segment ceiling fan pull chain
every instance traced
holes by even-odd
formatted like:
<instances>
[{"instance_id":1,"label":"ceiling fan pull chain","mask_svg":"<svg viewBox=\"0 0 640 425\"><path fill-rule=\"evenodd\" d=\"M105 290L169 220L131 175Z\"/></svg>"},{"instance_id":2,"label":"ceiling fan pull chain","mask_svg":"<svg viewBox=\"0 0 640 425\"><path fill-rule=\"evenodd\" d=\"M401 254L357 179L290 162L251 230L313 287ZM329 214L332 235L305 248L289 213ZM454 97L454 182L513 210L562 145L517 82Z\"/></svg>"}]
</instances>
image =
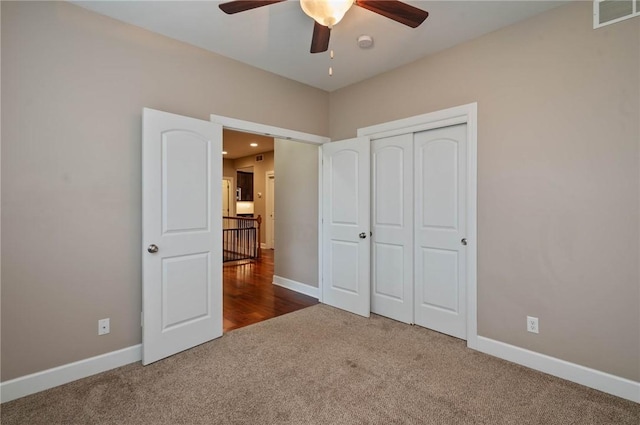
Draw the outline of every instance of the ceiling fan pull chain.
<instances>
[{"instance_id":1,"label":"ceiling fan pull chain","mask_svg":"<svg viewBox=\"0 0 640 425\"><path fill-rule=\"evenodd\" d=\"M329 76L331 77L333 75L333 71L332 66L329 66ZM330 59L333 60L334 56L334 51L332 50L330 50Z\"/></svg>"}]
</instances>

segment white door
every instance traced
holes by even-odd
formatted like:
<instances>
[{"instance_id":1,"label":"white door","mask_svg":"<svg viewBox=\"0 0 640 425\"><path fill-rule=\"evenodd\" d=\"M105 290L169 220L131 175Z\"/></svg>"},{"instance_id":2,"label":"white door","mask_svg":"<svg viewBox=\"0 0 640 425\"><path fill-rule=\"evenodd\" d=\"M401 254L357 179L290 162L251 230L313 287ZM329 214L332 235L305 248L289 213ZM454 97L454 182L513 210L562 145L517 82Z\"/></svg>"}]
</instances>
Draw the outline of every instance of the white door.
<instances>
[{"instance_id":1,"label":"white door","mask_svg":"<svg viewBox=\"0 0 640 425\"><path fill-rule=\"evenodd\" d=\"M414 135L415 163L415 256L415 323L440 332L460 338L466 339L466 253L463 239L466 238L466 217L467 157L466 124L419 132Z\"/></svg>"},{"instance_id":2,"label":"white door","mask_svg":"<svg viewBox=\"0 0 640 425\"><path fill-rule=\"evenodd\" d=\"M266 203L267 213L265 233L265 244L267 249L275 249L275 207L274 209L275 201L275 177L273 171L268 171L266 174L267 179L266 194Z\"/></svg>"},{"instance_id":3,"label":"white door","mask_svg":"<svg viewBox=\"0 0 640 425\"><path fill-rule=\"evenodd\" d=\"M323 240L322 273L323 277L322 292L323 302L330 305L367 317L370 313L370 179L370 149L368 136L354 139L329 143L322 146L322 165L323 217L322 236Z\"/></svg>"},{"instance_id":4,"label":"white door","mask_svg":"<svg viewBox=\"0 0 640 425\"><path fill-rule=\"evenodd\" d=\"M143 340L142 361L145 365L218 337L222 335L222 310L221 201L222 160L221 155L222 127L218 124L144 108L143 114L142 190L143 200Z\"/></svg>"},{"instance_id":5,"label":"white door","mask_svg":"<svg viewBox=\"0 0 640 425\"><path fill-rule=\"evenodd\" d=\"M413 300L413 195L413 134L405 134L386 138L374 140L371 145L372 155L371 185L372 189L372 279L371 312L407 323L414 323Z\"/></svg>"}]
</instances>

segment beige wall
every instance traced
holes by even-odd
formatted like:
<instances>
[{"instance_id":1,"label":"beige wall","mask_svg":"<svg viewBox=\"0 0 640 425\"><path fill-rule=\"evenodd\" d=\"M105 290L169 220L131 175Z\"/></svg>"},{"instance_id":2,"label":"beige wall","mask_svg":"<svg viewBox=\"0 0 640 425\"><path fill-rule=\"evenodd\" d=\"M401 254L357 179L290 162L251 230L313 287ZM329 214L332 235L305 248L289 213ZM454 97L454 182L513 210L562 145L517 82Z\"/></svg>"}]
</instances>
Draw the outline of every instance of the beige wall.
<instances>
[{"instance_id":1,"label":"beige wall","mask_svg":"<svg viewBox=\"0 0 640 425\"><path fill-rule=\"evenodd\" d=\"M140 120L142 106L205 119L212 113L337 138L353 137L357 128L471 102L479 101L478 216L479 224L478 313L479 331L482 335L635 380L640 380L640 279L639 275L640 141L640 22L637 18L597 30L591 30L591 2L571 4L375 78L329 94L64 3L2 2L2 305L2 381L140 343ZM317 146L277 143L275 165L277 184L276 211L278 222L289 220L295 225L276 228L276 274L317 287L317 233L310 230L317 217L317 165ZM525 332L525 315L539 316L541 333L536 336ZM98 338L96 321L111 316L112 334ZM286 216L293 202L309 205L309 216ZM308 262L289 261L290 269L279 268L285 259L306 258ZM294 257L290 241L305 245ZM306 179L294 178L297 172L309 173Z\"/></svg>"},{"instance_id":2,"label":"beige wall","mask_svg":"<svg viewBox=\"0 0 640 425\"><path fill-rule=\"evenodd\" d=\"M233 163L236 170L242 168L249 167L253 167L253 178L254 218L259 215L263 218L260 234L261 242L266 241L266 230L265 226L266 216L266 205L265 201L266 187L266 171L274 171L274 151L262 153L264 160L260 162L255 162L255 155L235 159ZM260 192L261 196L257 196Z\"/></svg>"},{"instance_id":3,"label":"beige wall","mask_svg":"<svg viewBox=\"0 0 640 425\"><path fill-rule=\"evenodd\" d=\"M141 275L141 109L148 107L207 120L212 113L320 135L328 135L328 94L240 63L84 10L69 3L2 2L2 220L2 381L140 343ZM111 317L111 334L98 337L97 319Z\"/></svg>"},{"instance_id":4,"label":"beige wall","mask_svg":"<svg viewBox=\"0 0 640 425\"><path fill-rule=\"evenodd\" d=\"M223 177L232 177L234 180L235 183L237 178L236 174L236 170L233 159L223 159L223 171L222 173Z\"/></svg>"},{"instance_id":5,"label":"beige wall","mask_svg":"<svg viewBox=\"0 0 640 425\"><path fill-rule=\"evenodd\" d=\"M319 146L286 140L275 139L275 271L275 275L318 288L318 159Z\"/></svg>"},{"instance_id":6,"label":"beige wall","mask_svg":"<svg viewBox=\"0 0 640 425\"><path fill-rule=\"evenodd\" d=\"M479 114L478 147L478 334L634 380L640 380L639 169L640 18L592 30L592 2L580 2L568 5L356 85L332 93L330 99L331 139L354 137L358 128L477 101ZM526 333L525 317L529 315L540 317L540 335Z\"/></svg>"}]
</instances>

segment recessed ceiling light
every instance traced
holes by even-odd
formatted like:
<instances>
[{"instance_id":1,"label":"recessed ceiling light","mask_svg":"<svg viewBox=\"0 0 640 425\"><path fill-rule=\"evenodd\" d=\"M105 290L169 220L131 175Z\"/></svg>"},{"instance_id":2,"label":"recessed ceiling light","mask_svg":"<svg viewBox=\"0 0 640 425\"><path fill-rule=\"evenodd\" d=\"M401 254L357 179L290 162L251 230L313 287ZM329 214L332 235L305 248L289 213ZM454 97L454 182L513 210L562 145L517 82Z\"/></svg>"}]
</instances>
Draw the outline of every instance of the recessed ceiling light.
<instances>
[{"instance_id":1,"label":"recessed ceiling light","mask_svg":"<svg viewBox=\"0 0 640 425\"><path fill-rule=\"evenodd\" d=\"M222 154L225 155L227 154L227 151L222 151Z\"/></svg>"},{"instance_id":2,"label":"recessed ceiling light","mask_svg":"<svg viewBox=\"0 0 640 425\"><path fill-rule=\"evenodd\" d=\"M251 143L250 146L253 147L257 147L258 145L258 144L254 142L255 143Z\"/></svg>"}]
</instances>

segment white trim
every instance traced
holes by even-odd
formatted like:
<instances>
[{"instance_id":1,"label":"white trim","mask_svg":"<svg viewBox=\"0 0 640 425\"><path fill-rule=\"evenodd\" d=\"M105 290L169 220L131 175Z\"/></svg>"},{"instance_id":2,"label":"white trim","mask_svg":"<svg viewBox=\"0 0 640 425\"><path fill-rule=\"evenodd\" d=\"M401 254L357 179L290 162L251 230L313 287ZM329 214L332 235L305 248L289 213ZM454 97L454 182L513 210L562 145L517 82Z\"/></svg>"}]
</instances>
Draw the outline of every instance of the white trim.
<instances>
[{"instance_id":1,"label":"white trim","mask_svg":"<svg viewBox=\"0 0 640 425\"><path fill-rule=\"evenodd\" d=\"M640 383L556 358L488 338L478 336L476 350L506 360L573 382L610 394L629 400L640 403Z\"/></svg>"},{"instance_id":2,"label":"white trim","mask_svg":"<svg viewBox=\"0 0 640 425\"><path fill-rule=\"evenodd\" d=\"M542 354L484 337L478 336L476 350L509 361L610 394L635 402L640 404L640 383ZM0 402L6 402L113 369L141 360L141 344L130 347L10 380L0 384ZM317 298L318 289L292 280L274 276L273 284Z\"/></svg>"},{"instance_id":3,"label":"white trim","mask_svg":"<svg viewBox=\"0 0 640 425\"><path fill-rule=\"evenodd\" d=\"M472 237L467 239L467 285L466 289L467 293L467 347L474 349L477 347L477 252L478 243L477 220L477 115L477 103L473 103L461 107L466 110L467 124L467 151L468 157L467 168L467 212L467 223L468 235Z\"/></svg>"},{"instance_id":4,"label":"white trim","mask_svg":"<svg viewBox=\"0 0 640 425\"><path fill-rule=\"evenodd\" d=\"M4 382L0 383L0 402L6 402L87 377L132 363L140 361L142 357L142 344L133 346L85 359Z\"/></svg>"},{"instance_id":5,"label":"white trim","mask_svg":"<svg viewBox=\"0 0 640 425\"><path fill-rule=\"evenodd\" d=\"M310 296L314 298L318 299L319 295L318 288L302 283L289 279L274 275L273 278L273 284L302 294Z\"/></svg>"},{"instance_id":6,"label":"white trim","mask_svg":"<svg viewBox=\"0 0 640 425\"><path fill-rule=\"evenodd\" d=\"M266 247L266 243L262 242L261 242L260 247L262 250L269 249Z\"/></svg>"},{"instance_id":7,"label":"white trim","mask_svg":"<svg viewBox=\"0 0 640 425\"><path fill-rule=\"evenodd\" d=\"M322 304L323 300L322 294L323 292L323 275L322 271L323 267L323 246L322 242L323 238L323 185L323 157L322 144L318 148L318 299Z\"/></svg>"},{"instance_id":8,"label":"white trim","mask_svg":"<svg viewBox=\"0 0 640 425\"><path fill-rule=\"evenodd\" d=\"M211 114L210 121L220 124L225 128L246 132L264 135L270 137L304 142L316 144L321 144L329 142L330 138L302 132L251 122L222 116Z\"/></svg>"},{"instance_id":9,"label":"white trim","mask_svg":"<svg viewBox=\"0 0 640 425\"><path fill-rule=\"evenodd\" d=\"M477 103L467 104L429 113L384 123L358 129L357 132L358 137L363 136L370 136L371 140L403 134L411 133L450 126L467 122L471 114L477 114Z\"/></svg>"},{"instance_id":10,"label":"white trim","mask_svg":"<svg viewBox=\"0 0 640 425\"><path fill-rule=\"evenodd\" d=\"M477 350L477 248L478 244L477 237L477 102L468 104L420 115L358 129L357 136L369 136L371 140L438 128L459 124L466 123L467 127L468 160L467 165L468 182L467 191L467 206L468 210L467 219L467 280L466 284L467 300L467 347Z\"/></svg>"},{"instance_id":11,"label":"white trim","mask_svg":"<svg viewBox=\"0 0 640 425\"><path fill-rule=\"evenodd\" d=\"M220 124L225 128L232 129L245 132L261 134L280 139L291 140L319 145L319 179L318 183L319 187L318 220L318 256L319 260L318 275L318 291L322 286L322 219L322 157L320 148L322 144L330 142L329 137L320 136L272 126L211 114L209 120ZM320 302L322 302L321 296L316 295Z\"/></svg>"}]
</instances>

